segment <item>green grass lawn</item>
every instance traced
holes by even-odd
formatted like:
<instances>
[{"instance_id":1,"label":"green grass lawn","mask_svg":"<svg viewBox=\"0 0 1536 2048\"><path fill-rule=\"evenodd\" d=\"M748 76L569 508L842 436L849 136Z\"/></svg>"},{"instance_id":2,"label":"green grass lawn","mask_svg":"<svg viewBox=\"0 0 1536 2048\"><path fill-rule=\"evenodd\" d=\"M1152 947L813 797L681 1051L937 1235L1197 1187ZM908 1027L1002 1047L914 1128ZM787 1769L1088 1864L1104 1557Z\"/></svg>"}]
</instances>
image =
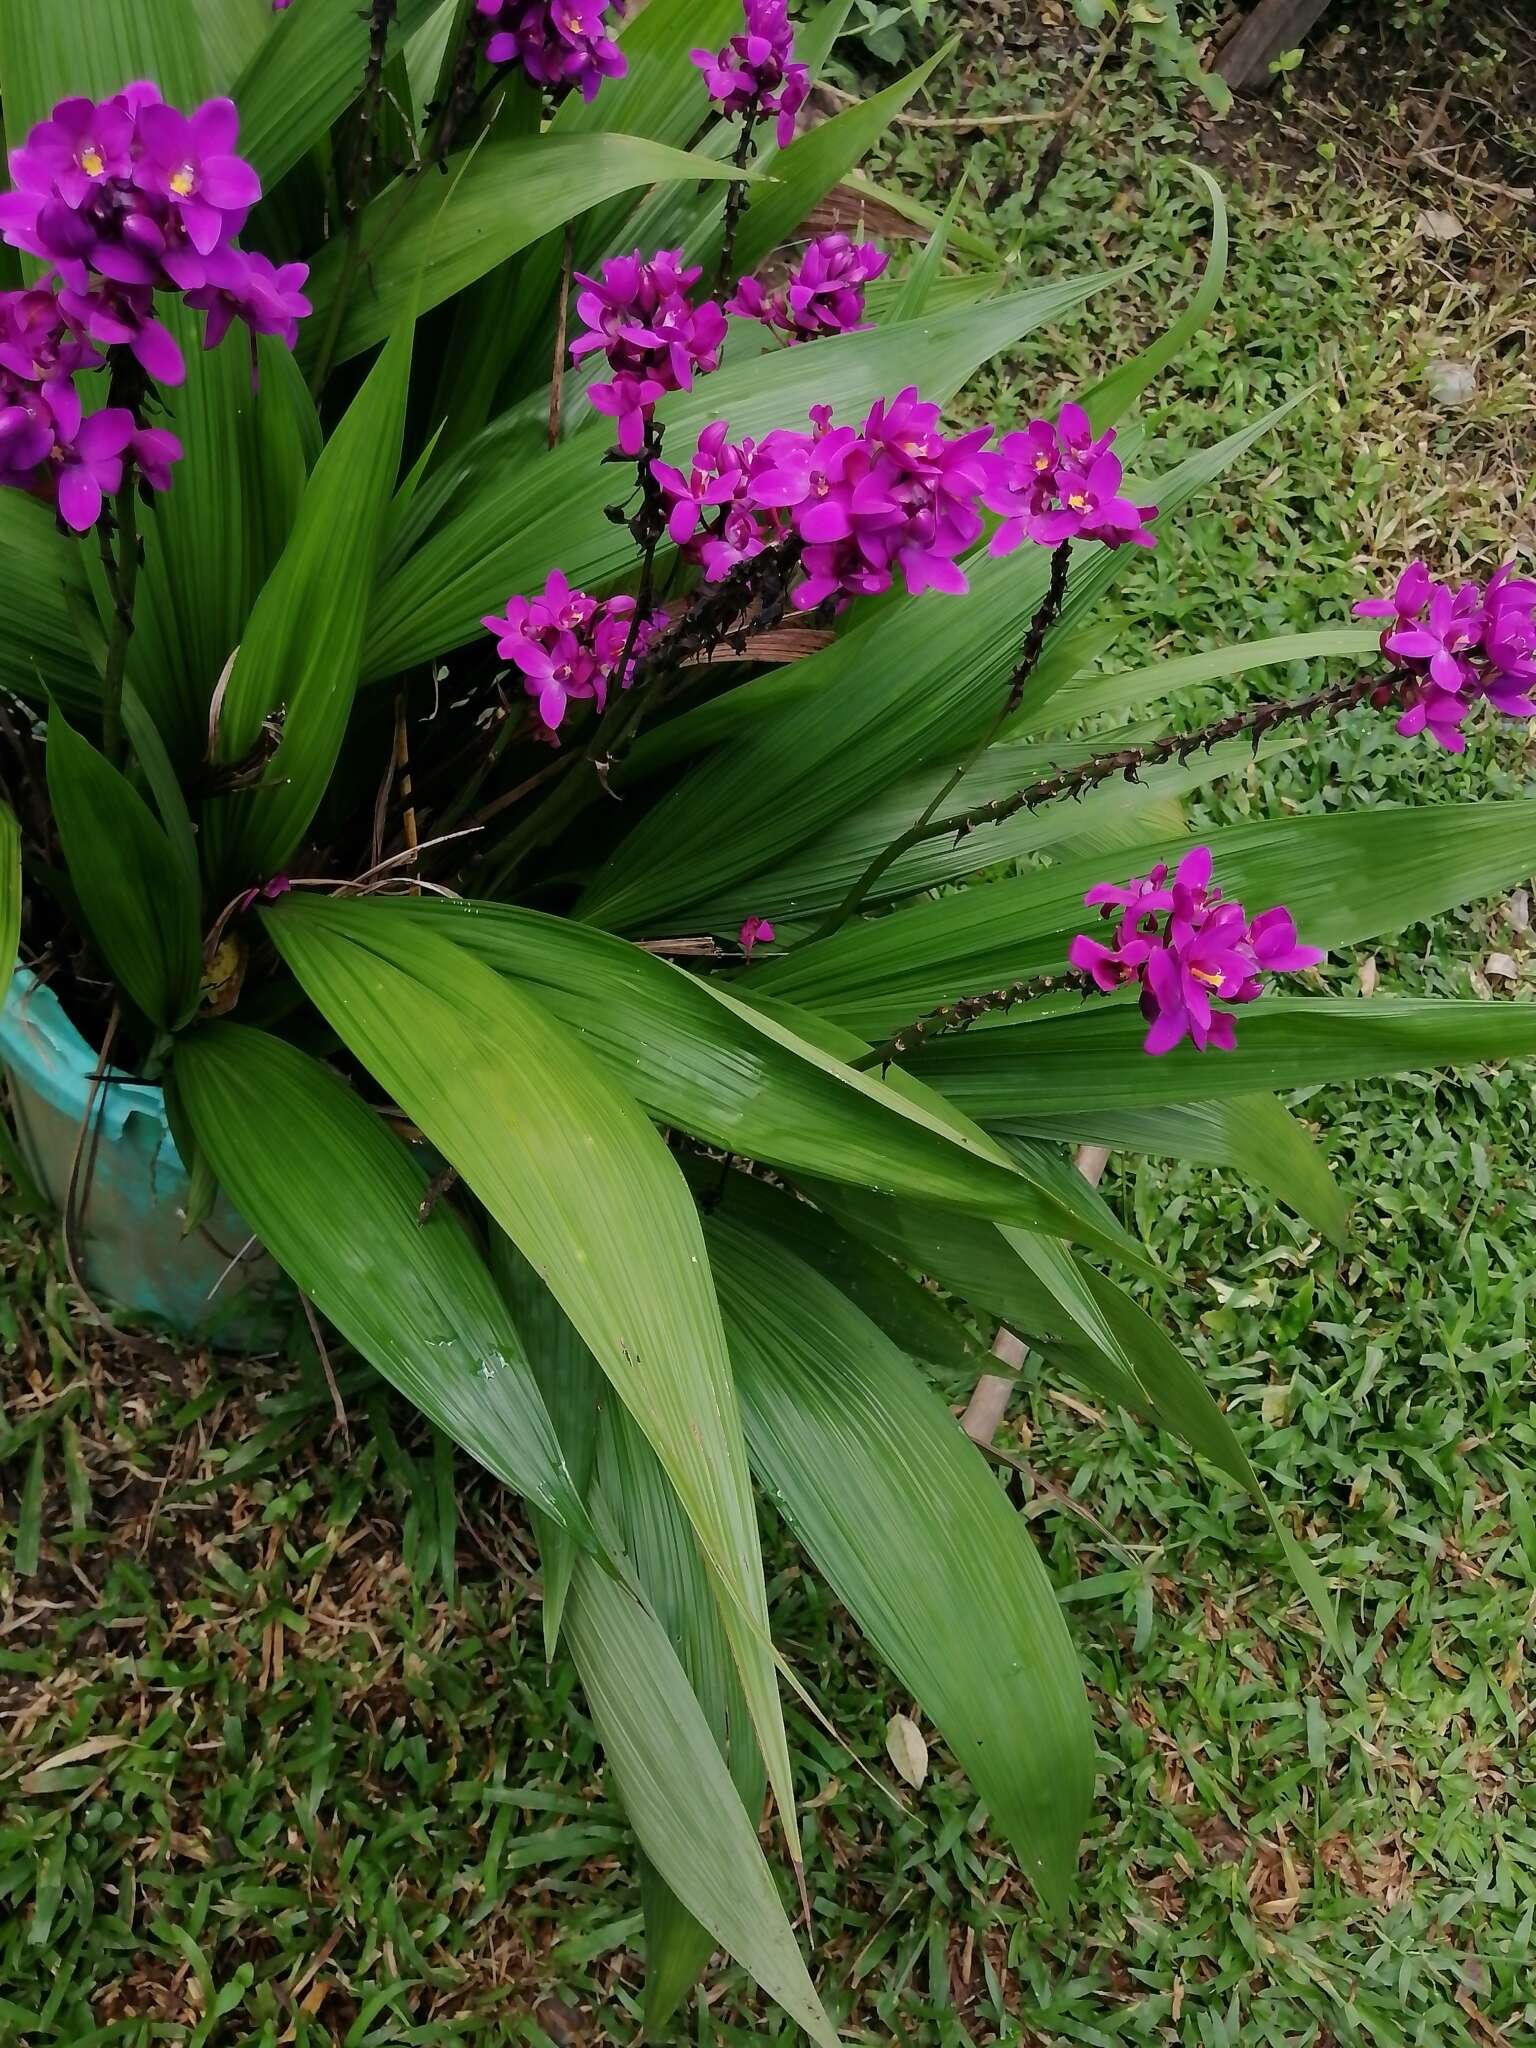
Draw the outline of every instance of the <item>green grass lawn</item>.
<instances>
[{"instance_id":1,"label":"green grass lawn","mask_svg":"<svg viewBox=\"0 0 1536 2048\"><path fill-rule=\"evenodd\" d=\"M938 1740L923 1789L904 1788L884 1757L887 1716L916 1710L878 1672L782 1531L769 1532L775 1633L841 1738L787 1705L798 1762L818 1979L851 2038L911 2043L1450 2044L1512 2048L1536 2034L1536 1793L1521 1761L1534 1713L1525 1659L1536 1617L1536 1436L1529 1337L1536 1178L1529 1068L1302 1094L1354 1216L1342 1256L1230 1174L1121 1155L1104 1186L1168 1276L1152 1297L1220 1393L1251 1457L1341 1599L1353 1655L1332 1658L1260 1515L1155 1431L1024 1381L1003 1437L1011 1485L1056 1576L1092 1685L1103 1775L1071 1920L1048 1925ZM342 1368L343 1434L319 1367L182 1356L75 1320L54 1246L13 1200L0 1251L6 1402L0 1566L0 2043L596 2044L638 2036L640 1910L625 1838L570 1671L543 1666L537 1579L517 1510L358 1368ZM1124 618L1108 663L1334 619L1417 550L1485 571L1506 545L1532 546L1533 383L1522 311L1536 247L1498 191L1532 182L1536 135L1510 86L1512 17L1485 10L1420 69L1359 37L1290 75L1295 97L1213 128L1143 51L1108 62L1037 219L1019 201L1043 130L905 126L880 169L928 197L970 177L960 218L999 237L1027 274L1148 256L1148 271L1096 324L1043 335L978 398L998 414L1047 402L1136 343L1197 272L1203 208L1181 158L1215 167L1233 194L1234 263L1218 321L1154 396L1150 456L1173 459L1289 395L1308 393L1278 431L1122 585ZM1212 814L1529 789L1530 745L1508 725L1450 766L1373 729L1321 734L1210 796ZM922 118L1060 106L1091 55L1041 7L933 8L930 34L964 16L965 44ZM1335 987L1533 999L1528 895L1331 962ZM789 2037L729 1968L689 2005L676 2038L713 2044ZM1474 362L1480 390L1467 410L1437 410L1422 372L1436 356ZM1423 208L1455 209L1465 232L1443 241L1417 231Z\"/></svg>"}]
</instances>

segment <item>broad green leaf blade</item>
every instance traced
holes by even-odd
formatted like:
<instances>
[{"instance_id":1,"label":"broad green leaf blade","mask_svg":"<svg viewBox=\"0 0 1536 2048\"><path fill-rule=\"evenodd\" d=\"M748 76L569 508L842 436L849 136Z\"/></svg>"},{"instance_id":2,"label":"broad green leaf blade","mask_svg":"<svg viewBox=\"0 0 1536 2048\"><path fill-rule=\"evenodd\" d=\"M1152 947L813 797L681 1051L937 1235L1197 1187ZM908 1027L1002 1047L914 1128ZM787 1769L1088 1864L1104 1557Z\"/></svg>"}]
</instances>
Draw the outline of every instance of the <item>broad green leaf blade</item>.
<instances>
[{"instance_id":1,"label":"broad green leaf blade","mask_svg":"<svg viewBox=\"0 0 1536 2048\"><path fill-rule=\"evenodd\" d=\"M1117 1005L977 1034L929 1049L920 1070L974 1117L1005 1123L1046 1101L1064 1112L1115 1113L1164 1104L1239 1098L1256 1090L1299 1088L1381 1075L1529 1056L1536 1052L1536 1004L1395 998L1309 999L1270 996L1241 1012L1234 1052L1206 1058L1185 1046L1156 1059L1141 1052L1146 1025L1136 1010Z\"/></svg>"},{"instance_id":2,"label":"broad green leaf blade","mask_svg":"<svg viewBox=\"0 0 1536 2048\"><path fill-rule=\"evenodd\" d=\"M356 5L311 4L297 0L274 25L229 92L242 112L242 150L259 172L268 191L310 150L324 141L332 125L361 90L369 47L368 10ZM398 49L428 19L441 0L399 0L391 49Z\"/></svg>"},{"instance_id":3,"label":"broad green leaf blade","mask_svg":"<svg viewBox=\"0 0 1536 2048\"><path fill-rule=\"evenodd\" d=\"M1028 1532L941 1401L902 1354L828 1282L775 1243L717 1217L708 1226L752 1458L770 1494L878 1652L938 1724L1043 1898L1058 1909L1069 1892L1094 1785L1093 1731L1074 1646Z\"/></svg>"},{"instance_id":4,"label":"broad green leaf blade","mask_svg":"<svg viewBox=\"0 0 1536 2048\"><path fill-rule=\"evenodd\" d=\"M19 825L9 804L0 801L0 1012L4 1009L17 959L21 920L23 887Z\"/></svg>"},{"instance_id":5,"label":"broad green leaf blade","mask_svg":"<svg viewBox=\"0 0 1536 2048\"><path fill-rule=\"evenodd\" d=\"M988 1346L971 1334L955 1309L914 1279L907 1267L853 1232L840 1227L826 1211L765 1180L702 1161L690 1170L690 1180L702 1207L716 1206L754 1231L777 1239L793 1254L832 1283L905 1354L951 1378L988 1370Z\"/></svg>"},{"instance_id":6,"label":"broad green leaf blade","mask_svg":"<svg viewBox=\"0 0 1536 2048\"><path fill-rule=\"evenodd\" d=\"M724 1340L700 1228L685 1182L643 1112L540 1005L439 934L392 916L389 903L297 902L289 898L262 919L287 963L326 1020L463 1178L544 1279L660 1457L701 1541L786 1829L794 1841L789 1759L777 1693L752 1495Z\"/></svg>"},{"instance_id":7,"label":"broad green leaf blade","mask_svg":"<svg viewBox=\"0 0 1536 2048\"><path fill-rule=\"evenodd\" d=\"M837 2037L815 1994L755 1834L711 1731L663 1628L632 1594L584 1557L577 1563L566 1631L595 1725L641 1848L685 1907L822 2048L837 2048Z\"/></svg>"},{"instance_id":8,"label":"broad green leaf blade","mask_svg":"<svg viewBox=\"0 0 1536 2048\"><path fill-rule=\"evenodd\" d=\"M0 95L10 147L20 147L30 127L47 116L54 102L72 96L107 97L138 78L153 78L168 101L188 109L204 98L208 81L201 32L190 0L63 0L5 0L0 9Z\"/></svg>"},{"instance_id":9,"label":"broad green leaf blade","mask_svg":"<svg viewBox=\"0 0 1536 2048\"><path fill-rule=\"evenodd\" d=\"M1045 592L1049 570L1044 549L1006 558L969 557L970 593L964 600L926 594L889 603L803 664L805 699L786 714L699 765L650 812L599 872L579 905L579 915L612 928L668 929L681 907L767 866L929 761L955 760L970 739L981 738L1003 704L1025 631ZM1235 459L1279 416L1271 415L1170 472L1155 488L1166 516ZM1078 630L1130 550L1076 550L1060 634ZM990 310L983 307L964 314L974 325Z\"/></svg>"},{"instance_id":10,"label":"broad green leaf blade","mask_svg":"<svg viewBox=\"0 0 1536 2048\"><path fill-rule=\"evenodd\" d=\"M1145 770L1134 783L1115 776L1081 798L1021 811L1001 823L920 843L892 863L869 898L872 905L965 880L978 872L1085 841L1115 847L1141 842L1183 816L1178 799L1211 783L1250 772L1255 756L1251 742L1238 740ZM876 856L918 818L949 777L937 767L906 779L792 854L784 863L689 908L689 915L707 930L735 929L757 904L769 904L777 920L809 920L837 906ZM1125 743L1123 735L1105 734L1090 742L1003 745L991 748L957 789L947 808L952 813L1013 793L1055 772ZM1280 732L1260 751L1266 759L1301 743L1301 734Z\"/></svg>"},{"instance_id":11,"label":"broad green leaf blade","mask_svg":"<svg viewBox=\"0 0 1536 2048\"><path fill-rule=\"evenodd\" d=\"M1488 802L1365 808L1250 822L1197 835L1213 852L1216 874L1225 892L1255 912L1279 903L1290 908L1304 941L1331 949L1394 930L1522 879L1536 870L1536 804ZM1188 831L1122 852L1112 872L1097 854L898 910L886 917L849 927L815 946L754 965L745 988L806 1004L876 1039L940 1001L1064 968L1072 935L1097 925L1082 896L1097 881L1143 872L1158 859L1176 860L1196 839ZM976 1053L995 1027L983 1026L952 1045L929 1047L924 1067L942 1088L951 1065L978 1056L995 1065L1002 1047ZM1156 1097L1121 1096L1121 1100L1192 1099L1197 1091L1186 1088ZM1083 1023L1103 1030L1101 1004L1089 1001ZM1270 1085L1251 1071L1234 1093Z\"/></svg>"},{"instance_id":12,"label":"broad green leaf blade","mask_svg":"<svg viewBox=\"0 0 1536 2048\"><path fill-rule=\"evenodd\" d=\"M728 1768L749 1819L761 1813L766 1786L765 1773L704 1564L688 1520L653 1451L622 1404L609 1403L601 1411L598 1454L602 1506L634 1571L646 1603L665 1630ZM647 1966L645 2008L647 2028L654 2032L670 2016L707 1961L714 1941L647 1860L641 1874L646 1924Z\"/></svg>"},{"instance_id":13,"label":"broad green leaf blade","mask_svg":"<svg viewBox=\"0 0 1536 2048\"><path fill-rule=\"evenodd\" d=\"M893 120L941 63L953 53L956 39L952 39L933 57L882 91L811 128L778 154L773 167L773 181L754 193L744 213L738 232L734 267L738 275L750 273L776 246L792 237L826 193L867 154Z\"/></svg>"},{"instance_id":14,"label":"broad green leaf blade","mask_svg":"<svg viewBox=\"0 0 1536 2048\"><path fill-rule=\"evenodd\" d=\"M1193 174L1207 190L1212 210L1211 242L1204 273L1188 305L1173 324L1141 353L1118 366L1080 395L1096 433L1120 420L1160 373L1178 360L1188 343L1206 323L1217 304L1226 277L1229 243L1227 206L1218 183L1206 170L1192 165Z\"/></svg>"},{"instance_id":15,"label":"broad green leaf blade","mask_svg":"<svg viewBox=\"0 0 1536 2048\"><path fill-rule=\"evenodd\" d=\"M49 716L46 755L48 792L69 875L88 928L114 976L146 1017L164 1029L179 1024L195 1007L199 990L201 941L197 887L167 835L135 789L100 752L76 732L56 705Z\"/></svg>"},{"instance_id":16,"label":"broad green leaf blade","mask_svg":"<svg viewBox=\"0 0 1536 2048\"><path fill-rule=\"evenodd\" d=\"M200 28L211 90L225 95L248 66L265 39L278 25L270 0L193 0Z\"/></svg>"},{"instance_id":17,"label":"broad green leaf blade","mask_svg":"<svg viewBox=\"0 0 1536 2048\"><path fill-rule=\"evenodd\" d=\"M362 215L363 282L353 287L336 346L336 360L345 362L392 332L419 293L422 312L460 292L550 229L615 193L670 180L731 179L743 175L730 166L636 136L596 134L577 136L546 135L490 144L448 162L446 179L408 174L373 199ZM344 249L335 241L319 254L307 288L317 311L300 334L301 360L312 359L343 273Z\"/></svg>"},{"instance_id":18,"label":"broad green leaf blade","mask_svg":"<svg viewBox=\"0 0 1536 2048\"><path fill-rule=\"evenodd\" d=\"M492 1225L490 1252L491 1270L513 1314L578 1495L586 1500L596 1457L598 1404L603 1379L595 1360L543 1282L506 1233ZM542 1621L546 1661L553 1662L579 1545L574 1532L564 1523L536 1508L534 1517L543 1577Z\"/></svg>"},{"instance_id":19,"label":"broad green leaf blade","mask_svg":"<svg viewBox=\"0 0 1536 2048\"><path fill-rule=\"evenodd\" d=\"M15 490L0 490L0 686L37 705L51 697L82 724L99 717L99 672L88 655L82 631L101 641L79 542L59 534L51 511Z\"/></svg>"},{"instance_id":20,"label":"broad green leaf blade","mask_svg":"<svg viewBox=\"0 0 1536 2048\"><path fill-rule=\"evenodd\" d=\"M1088 1241L1114 1253L1124 1249L1119 1233L1108 1233L1085 1191L1043 1178L1023 1163L1015 1171L990 1141L963 1133L872 1073L861 1073L777 1020L735 1000L719 980L695 977L607 934L519 907L402 898L388 909L389 918L445 933L467 952L521 984L554 1014L580 1033L585 1048L662 1123L785 1169L880 1186ZM372 912L364 909L352 928L366 932Z\"/></svg>"},{"instance_id":21,"label":"broad green leaf blade","mask_svg":"<svg viewBox=\"0 0 1536 2048\"><path fill-rule=\"evenodd\" d=\"M135 760L152 797L162 825L194 891L199 885L199 865L196 835L184 793L159 730L132 684L124 684L121 709L124 731Z\"/></svg>"},{"instance_id":22,"label":"broad green leaf blade","mask_svg":"<svg viewBox=\"0 0 1536 2048\"><path fill-rule=\"evenodd\" d=\"M1348 1210L1325 1158L1305 1126L1271 1094L1247 1094L1221 1100L1106 1109L1096 1101L1076 1110L1034 1109L993 1130L1007 1142L1014 1135L1072 1143L1097 1142L1118 1149L1236 1169L1243 1177L1271 1191L1333 1240L1342 1245L1348 1238Z\"/></svg>"},{"instance_id":23,"label":"broad green leaf blade","mask_svg":"<svg viewBox=\"0 0 1536 2048\"><path fill-rule=\"evenodd\" d=\"M408 556L391 562L370 625L366 672L377 677L464 643L480 632L479 617L512 592L541 588L551 561L559 561L573 584L590 590L612 584L634 571L632 538L603 516L612 496L612 476L579 437L530 463L508 465L494 426L421 493L416 516L441 522ZM759 435L804 417L811 405L824 401L845 419L863 414L876 397L913 380L935 401L950 398L979 366L1037 327L1070 311L1117 276L1116 272L1029 288L980 307L962 307L921 320L820 340L813 349L791 349L723 367L659 403L670 458L682 460L708 422L726 416L736 433Z\"/></svg>"},{"instance_id":24,"label":"broad green leaf blade","mask_svg":"<svg viewBox=\"0 0 1536 2048\"><path fill-rule=\"evenodd\" d=\"M407 320L385 349L323 452L308 482L291 536L256 603L229 680L218 724L217 759L238 765L257 743L265 718L285 706L281 738L257 788L226 799L210 820L219 832L225 881L265 881L282 867L306 831L329 782L347 725L357 681L361 644L401 453L412 351L412 328Z\"/></svg>"},{"instance_id":25,"label":"broad green leaf blade","mask_svg":"<svg viewBox=\"0 0 1536 2048\"><path fill-rule=\"evenodd\" d=\"M423 1225L418 1214L429 1180L428 1169L338 1077L299 1050L264 1033L226 1022L196 1030L178 1044L173 1082L183 1112L219 1181L277 1261L344 1336L382 1375L485 1467L587 1543L592 1541L586 1515L516 1326L461 1221L442 1203Z\"/></svg>"}]
</instances>

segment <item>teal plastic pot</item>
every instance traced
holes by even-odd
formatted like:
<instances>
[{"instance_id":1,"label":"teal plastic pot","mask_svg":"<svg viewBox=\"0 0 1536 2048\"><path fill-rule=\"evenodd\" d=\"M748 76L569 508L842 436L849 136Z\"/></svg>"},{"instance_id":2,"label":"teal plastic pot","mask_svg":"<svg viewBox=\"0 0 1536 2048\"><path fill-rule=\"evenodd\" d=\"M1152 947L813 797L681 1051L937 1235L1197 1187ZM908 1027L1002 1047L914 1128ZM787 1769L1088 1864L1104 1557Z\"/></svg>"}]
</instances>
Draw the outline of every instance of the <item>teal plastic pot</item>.
<instances>
[{"instance_id":1,"label":"teal plastic pot","mask_svg":"<svg viewBox=\"0 0 1536 2048\"><path fill-rule=\"evenodd\" d=\"M281 1275L261 1251L249 1247L251 1231L222 1199L202 1226L185 1231L190 1182L169 1129L162 1089L110 1071L97 1089L77 1182L75 1250L83 1281L99 1305L152 1320L179 1334L232 1348L256 1348L274 1343L286 1325L289 1296ZM41 1192L62 1216L98 1061L51 991L18 966L0 1022L0 1053L12 1123L23 1162Z\"/></svg>"}]
</instances>

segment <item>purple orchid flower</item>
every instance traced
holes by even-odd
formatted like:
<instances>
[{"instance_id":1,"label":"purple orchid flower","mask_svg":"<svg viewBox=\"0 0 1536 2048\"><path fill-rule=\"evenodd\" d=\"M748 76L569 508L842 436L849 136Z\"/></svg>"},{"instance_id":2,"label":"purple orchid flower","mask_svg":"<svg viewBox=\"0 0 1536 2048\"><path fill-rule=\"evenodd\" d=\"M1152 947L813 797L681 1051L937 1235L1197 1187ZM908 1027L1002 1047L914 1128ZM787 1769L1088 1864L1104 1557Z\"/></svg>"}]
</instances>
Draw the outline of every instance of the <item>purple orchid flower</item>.
<instances>
[{"instance_id":1,"label":"purple orchid flower","mask_svg":"<svg viewBox=\"0 0 1536 2048\"><path fill-rule=\"evenodd\" d=\"M1165 863L1123 885L1101 883L1088 890L1084 903L1107 917L1120 910L1112 945L1082 933L1072 940L1068 960L1104 993L1137 984L1148 1028L1143 1046L1151 1056L1166 1054L1188 1037L1198 1051L1233 1049L1236 1027L1231 1011L1214 1005L1244 1006L1260 996L1266 976L1301 971L1326 957L1320 949L1300 943L1290 911L1279 905L1248 921L1240 903L1226 900L1213 882L1210 848L1190 848L1171 877Z\"/></svg>"},{"instance_id":2,"label":"purple orchid flower","mask_svg":"<svg viewBox=\"0 0 1536 2048\"><path fill-rule=\"evenodd\" d=\"M541 87L578 89L588 103L595 97L605 79L626 75L626 59L608 31L605 0L531 0L476 0L476 9L483 26L492 30L485 47L486 60L494 66L520 64L528 78ZM621 0L615 0L615 12L622 12Z\"/></svg>"},{"instance_id":3,"label":"purple orchid flower","mask_svg":"<svg viewBox=\"0 0 1536 2048\"><path fill-rule=\"evenodd\" d=\"M789 343L796 344L827 335L857 331L867 324L864 318L864 286L885 272L890 258L872 244L856 244L845 234L833 233L810 241L783 289L769 296L755 278L743 278L724 310L740 318L754 319L783 333Z\"/></svg>"},{"instance_id":4,"label":"purple orchid flower","mask_svg":"<svg viewBox=\"0 0 1536 2048\"><path fill-rule=\"evenodd\" d=\"M741 927L739 937L744 955L750 959L756 946L773 944L775 937L774 927L768 919L755 915L748 917Z\"/></svg>"},{"instance_id":5,"label":"purple orchid flower","mask_svg":"<svg viewBox=\"0 0 1536 2048\"><path fill-rule=\"evenodd\" d=\"M518 668L546 729L552 733L560 727L570 702L592 698L601 711L615 678L625 690L632 685L640 656L651 639L667 625L667 614L656 610L640 625L624 675L617 675L629 642L635 601L624 595L600 601L572 588L562 571L551 571L541 597L510 597L503 614L486 616L481 623L496 637L498 654Z\"/></svg>"},{"instance_id":6,"label":"purple orchid flower","mask_svg":"<svg viewBox=\"0 0 1536 2048\"><path fill-rule=\"evenodd\" d=\"M110 406L83 418L79 397L72 387L60 393L54 404L55 449L51 459L56 473L57 504L60 517L74 532L85 533L99 520L105 499L116 494L122 486L125 457L137 431L131 410Z\"/></svg>"},{"instance_id":7,"label":"purple orchid flower","mask_svg":"<svg viewBox=\"0 0 1536 2048\"><path fill-rule=\"evenodd\" d=\"M777 146L785 148L794 137L796 117L810 92L809 68L794 60L794 31L788 15L787 0L743 0L744 29L717 51L694 49L692 62L703 72L709 97L731 116L754 120L775 116Z\"/></svg>"},{"instance_id":8,"label":"purple orchid flower","mask_svg":"<svg viewBox=\"0 0 1536 2048\"><path fill-rule=\"evenodd\" d=\"M1372 701L1397 707L1396 730L1404 737L1426 732L1442 750L1458 755L1466 751L1465 723L1477 699L1485 699L1499 715L1518 718L1536 717L1536 581L1519 575L1513 563L1503 563L1484 585L1472 579L1453 586L1433 580L1425 563L1417 560L1404 569L1390 598L1363 598L1353 606L1355 615L1386 621L1380 645L1398 672Z\"/></svg>"}]
</instances>

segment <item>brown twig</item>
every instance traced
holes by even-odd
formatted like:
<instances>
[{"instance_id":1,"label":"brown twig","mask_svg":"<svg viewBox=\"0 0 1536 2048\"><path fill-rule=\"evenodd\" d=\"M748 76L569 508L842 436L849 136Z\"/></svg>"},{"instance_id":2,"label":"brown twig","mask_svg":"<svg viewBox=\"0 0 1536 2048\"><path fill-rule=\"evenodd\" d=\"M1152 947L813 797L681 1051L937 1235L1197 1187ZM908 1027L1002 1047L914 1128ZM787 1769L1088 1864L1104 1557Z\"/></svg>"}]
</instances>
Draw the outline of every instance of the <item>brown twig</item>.
<instances>
[{"instance_id":1,"label":"brown twig","mask_svg":"<svg viewBox=\"0 0 1536 2048\"><path fill-rule=\"evenodd\" d=\"M361 238L363 210L372 171L376 122L383 86L389 34L396 17L397 0L372 0L368 13L369 45L359 109L358 133L351 161L348 189L344 202L346 234L342 264L317 353L310 388L317 397L323 389L335 360L350 293L362 256Z\"/></svg>"},{"instance_id":2,"label":"brown twig","mask_svg":"<svg viewBox=\"0 0 1536 2048\"><path fill-rule=\"evenodd\" d=\"M553 450L560 438L569 298L574 258L574 222L566 222L551 375L548 421L548 446Z\"/></svg>"}]
</instances>

